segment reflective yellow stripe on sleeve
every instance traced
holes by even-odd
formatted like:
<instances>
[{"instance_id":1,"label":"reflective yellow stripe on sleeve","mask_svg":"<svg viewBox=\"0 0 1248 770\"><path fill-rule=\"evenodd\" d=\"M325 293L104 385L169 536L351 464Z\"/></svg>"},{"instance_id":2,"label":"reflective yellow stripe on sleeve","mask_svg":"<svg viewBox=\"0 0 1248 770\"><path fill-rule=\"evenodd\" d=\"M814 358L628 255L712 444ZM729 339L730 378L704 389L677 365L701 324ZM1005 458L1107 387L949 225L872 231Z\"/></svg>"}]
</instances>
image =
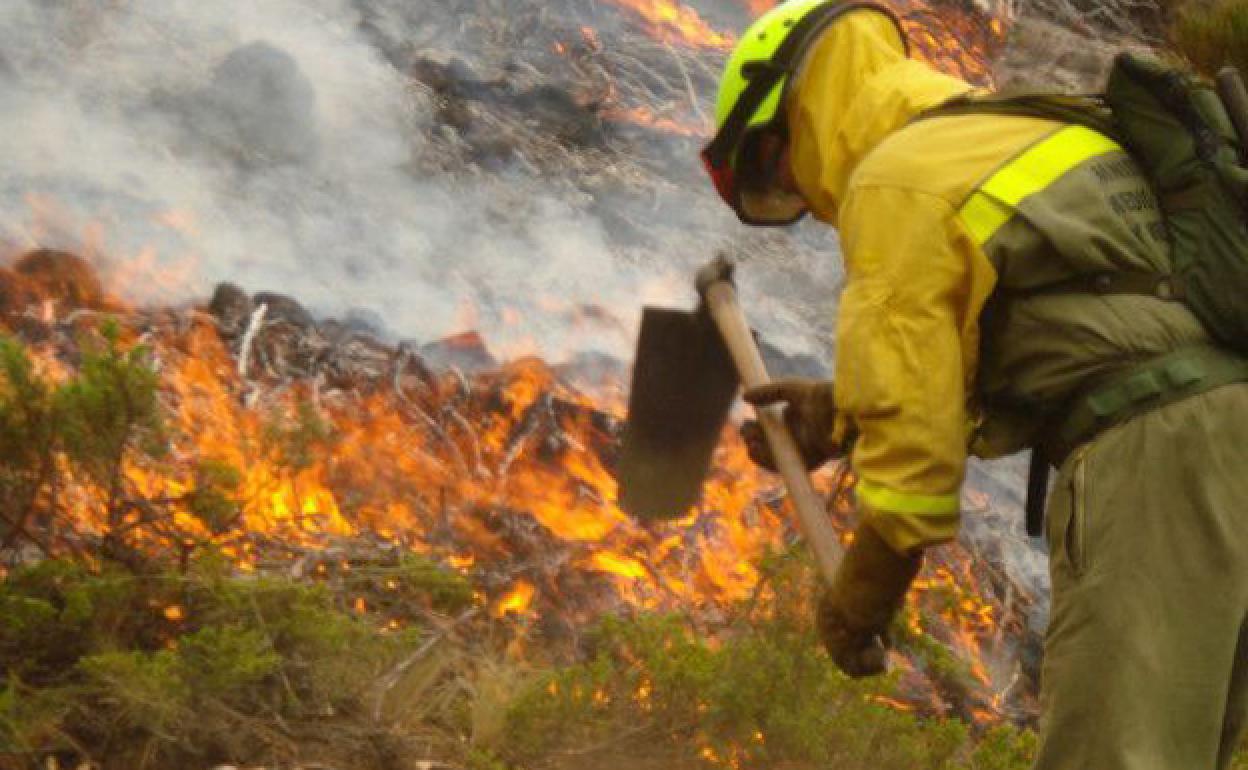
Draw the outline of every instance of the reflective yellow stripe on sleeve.
<instances>
[{"instance_id":1,"label":"reflective yellow stripe on sleeve","mask_svg":"<svg viewBox=\"0 0 1248 770\"><path fill-rule=\"evenodd\" d=\"M907 493L892 489L860 479L857 485L856 493L860 502L879 512L914 515L947 515L960 513L960 498L958 494L934 495Z\"/></svg>"},{"instance_id":2,"label":"reflective yellow stripe on sleeve","mask_svg":"<svg viewBox=\"0 0 1248 770\"><path fill-rule=\"evenodd\" d=\"M960 217L974 239L981 246L989 241L997 231L1009 221L1019 203L1028 197L1046 188L1072 169L1093 157L1121 150L1119 145L1104 135L1082 126L1069 126L1059 130L1037 143L993 174L960 208Z\"/></svg>"}]
</instances>

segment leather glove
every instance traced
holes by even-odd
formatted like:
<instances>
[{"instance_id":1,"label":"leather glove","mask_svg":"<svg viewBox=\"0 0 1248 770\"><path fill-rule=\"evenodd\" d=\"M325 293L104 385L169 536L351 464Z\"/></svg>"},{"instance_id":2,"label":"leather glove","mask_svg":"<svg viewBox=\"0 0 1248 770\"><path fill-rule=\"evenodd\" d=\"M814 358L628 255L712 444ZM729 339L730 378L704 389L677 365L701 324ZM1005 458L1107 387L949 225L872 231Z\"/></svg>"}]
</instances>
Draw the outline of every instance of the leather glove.
<instances>
[{"instance_id":1,"label":"leather glove","mask_svg":"<svg viewBox=\"0 0 1248 770\"><path fill-rule=\"evenodd\" d=\"M783 402L786 406L784 412L786 422L809 469L813 469L844 453L844 447L833 439L836 411L833 382L794 378L781 380L745 390L744 399L758 408ZM752 461L771 472L776 470L775 463L760 424L755 420L747 420L742 426L740 431Z\"/></svg>"},{"instance_id":2,"label":"leather glove","mask_svg":"<svg viewBox=\"0 0 1248 770\"><path fill-rule=\"evenodd\" d=\"M883 673L886 669L887 651L890 643L888 629L921 565L922 554L902 555L893 550L870 525L865 523L859 525L832 584L820 597L817 609L816 624L825 647L837 666L850 677L858 678Z\"/></svg>"}]
</instances>

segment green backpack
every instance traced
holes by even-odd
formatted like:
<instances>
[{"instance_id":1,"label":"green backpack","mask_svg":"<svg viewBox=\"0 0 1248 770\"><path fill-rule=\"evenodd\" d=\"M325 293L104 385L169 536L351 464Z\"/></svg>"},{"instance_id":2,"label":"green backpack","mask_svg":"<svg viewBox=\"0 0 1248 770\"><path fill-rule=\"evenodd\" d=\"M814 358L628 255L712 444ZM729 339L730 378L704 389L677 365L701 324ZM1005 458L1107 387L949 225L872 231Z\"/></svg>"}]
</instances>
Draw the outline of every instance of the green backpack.
<instances>
[{"instance_id":1,"label":"green backpack","mask_svg":"<svg viewBox=\"0 0 1248 770\"><path fill-rule=\"evenodd\" d=\"M1053 292L1138 293L1157 294L1160 286L1171 298L1184 301L1220 343L1248 356L1248 170L1240 159L1241 146L1248 146L1237 137L1232 115L1214 86L1185 70L1130 53L1122 53L1115 59L1104 94L1093 96L1067 96L1034 93L961 97L932 109L922 117L983 113L1037 117L1082 125L1112 137L1131 154L1149 178L1160 204L1171 247L1172 274L1160 285L1155 277L1099 275L1051 287ZM1228 76L1219 81L1239 83Z\"/></svg>"},{"instance_id":2,"label":"green backpack","mask_svg":"<svg viewBox=\"0 0 1248 770\"><path fill-rule=\"evenodd\" d=\"M976 95L958 98L925 112L920 118L962 114L994 114L1038 117L1085 126L1115 139L1136 161L1147 176L1158 199L1171 250L1171 273L1165 276L1125 273L1082 276L1041 289L1047 293L1091 292L1147 294L1185 302L1218 343L1248 357L1248 169L1244 164L1248 141L1248 99L1237 73L1231 70L1219 77L1219 89L1189 72L1153 59L1124 52L1115 59L1104 94L1092 96L1066 96L1050 94ZM1042 533L1050 464L1043 451L1032 452L1026 503L1027 531L1034 537Z\"/></svg>"}]
</instances>

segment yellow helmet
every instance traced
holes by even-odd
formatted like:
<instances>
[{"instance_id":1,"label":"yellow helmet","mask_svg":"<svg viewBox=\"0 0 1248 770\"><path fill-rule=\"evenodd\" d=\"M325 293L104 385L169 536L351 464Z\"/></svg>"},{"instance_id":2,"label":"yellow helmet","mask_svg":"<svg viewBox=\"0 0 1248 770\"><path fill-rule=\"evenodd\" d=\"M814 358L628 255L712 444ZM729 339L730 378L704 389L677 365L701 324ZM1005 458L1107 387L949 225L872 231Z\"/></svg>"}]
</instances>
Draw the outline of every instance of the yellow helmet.
<instances>
[{"instance_id":1,"label":"yellow helmet","mask_svg":"<svg viewBox=\"0 0 1248 770\"><path fill-rule=\"evenodd\" d=\"M741 37L728 60L720 84L716 105L717 134L702 152L702 160L719 194L734 210L744 223L759 225L784 225L794 223L806 213L805 205L798 196L778 190L742 169L742 151L749 142L764 134L773 133L785 138L784 116L781 107L786 87L809 46L833 21L854 10L872 10L886 15L900 25L890 8L875 2L839 2L835 0L789 0L778 5L757 19Z\"/></svg>"}]
</instances>

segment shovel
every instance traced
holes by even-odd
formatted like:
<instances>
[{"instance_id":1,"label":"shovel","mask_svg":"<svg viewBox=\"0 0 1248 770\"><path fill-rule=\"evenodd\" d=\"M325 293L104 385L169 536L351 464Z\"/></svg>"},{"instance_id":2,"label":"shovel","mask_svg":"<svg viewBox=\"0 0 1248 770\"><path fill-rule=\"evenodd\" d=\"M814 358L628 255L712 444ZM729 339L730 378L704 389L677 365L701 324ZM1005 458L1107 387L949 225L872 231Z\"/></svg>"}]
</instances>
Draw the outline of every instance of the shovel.
<instances>
[{"instance_id":1,"label":"shovel","mask_svg":"<svg viewBox=\"0 0 1248 770\"><path fill-rule=\"evenodd\" d=\"M680 517L699 500L712 454L740 384L748 388L768 383L769 379L762 358L739 303L733 279L733 262L721 255L698 272L696 282L702 302L695 313L650 307L644 309L630 396L628 418L618 476L621 507L642 521ZM783 405L772 405L755 411L789 495L799 529L813 549L821 575L830 582L844 552L812 485L803 460L783 417Z\"/></svg>"}]
</instances>

